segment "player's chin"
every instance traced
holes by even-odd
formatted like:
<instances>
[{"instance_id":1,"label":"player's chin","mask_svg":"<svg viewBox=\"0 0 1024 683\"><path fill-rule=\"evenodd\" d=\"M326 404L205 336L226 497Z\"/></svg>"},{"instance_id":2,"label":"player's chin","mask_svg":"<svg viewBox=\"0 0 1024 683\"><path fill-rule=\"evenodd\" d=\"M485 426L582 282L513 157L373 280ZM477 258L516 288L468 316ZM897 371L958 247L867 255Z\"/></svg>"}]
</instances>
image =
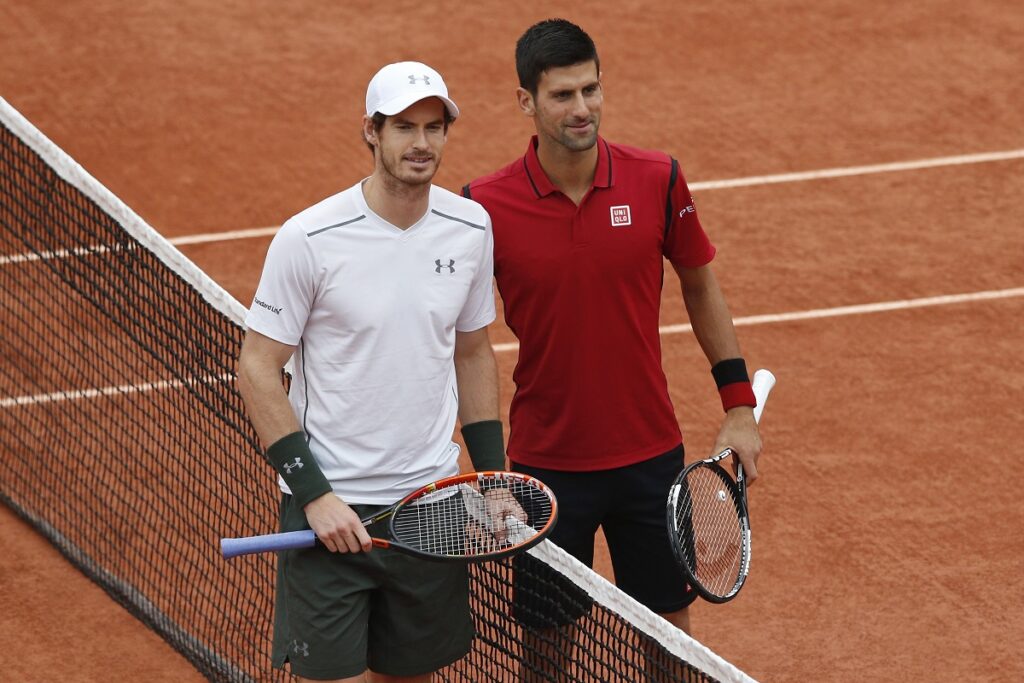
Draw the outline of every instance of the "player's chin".
<instances>
[{"instance_id":1,"label":"player's chin","mask_svg":"<svg viewBox=\"0 0 1024 683\"><path fill-rule=\"evenodd\" d=\"M574 151L585 151L593 148L596 144L598 135L595 127L589 127L584 131L575 131L568 129L562 136L562 141L565 147Z\"/></svg>"},{"instance_id":2,"label":"player's chin","mask_svg":"<svg viewBox=\"0 0 1024 683\"><path fill-rule=\"evenodd\" d=\"M402 180L409 184L421 184L431 182L439 167L439 162L433 159L428 162L408 162L403 163L403 167Z\"/></svg>"}]
</instances>

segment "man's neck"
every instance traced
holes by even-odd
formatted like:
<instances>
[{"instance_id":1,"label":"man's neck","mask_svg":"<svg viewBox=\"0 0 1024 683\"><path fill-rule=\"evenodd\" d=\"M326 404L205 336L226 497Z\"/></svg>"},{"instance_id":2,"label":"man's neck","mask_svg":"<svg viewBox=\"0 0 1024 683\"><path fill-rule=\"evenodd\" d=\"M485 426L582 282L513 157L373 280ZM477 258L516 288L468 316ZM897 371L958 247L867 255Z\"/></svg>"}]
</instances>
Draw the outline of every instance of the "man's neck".
<instances>
[{"instance_id":1,"label":"man's neck","mask_svg":"<svg viewBox=\"0 0 1024 683\"><path fill-rule=\"evenodd\" d=\"M430 183L415 185L406 184L384 173L376 172L362 183L363 196L370 209L387 222L402 230L409 228L421 219L428 209L429 205Z\"/></svg>"},{"instance_id":2,"label":"man's neck","mask_svg":"<svg viewBox=\"0 0 1024 683\"><path fill-rule=\"evenodd\" d=\"M598 148L596 144L588 150L580 151L572 151L559 144L539 138L537 152L539 163L552 184L575 203L579 205L593 183L598 159Z\"/></svg>"}]
</instances>

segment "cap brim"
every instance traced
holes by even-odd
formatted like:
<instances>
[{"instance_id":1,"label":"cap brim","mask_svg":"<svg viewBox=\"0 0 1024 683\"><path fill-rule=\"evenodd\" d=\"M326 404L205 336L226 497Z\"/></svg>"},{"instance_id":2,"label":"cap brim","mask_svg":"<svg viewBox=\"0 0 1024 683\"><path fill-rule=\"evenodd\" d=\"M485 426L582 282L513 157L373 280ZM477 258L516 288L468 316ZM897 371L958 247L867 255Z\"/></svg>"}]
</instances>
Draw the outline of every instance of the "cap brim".
<instances>
[{"instance_id":1,"label":"cap brim","mask_svg":"<svg viewBox=\"0 0 1024 683\"><path fill-rule=\"evenodd\" d=\"M420 94L404 95L384 103L379 106L375 111L388 116L395 115L407 109L414 104L422 100L434 97L440 100L444 103L447 110L453 119L459 116L459 109L455 103L450 99L439 94L427 93Z\"/></svg>"}]
</instances>

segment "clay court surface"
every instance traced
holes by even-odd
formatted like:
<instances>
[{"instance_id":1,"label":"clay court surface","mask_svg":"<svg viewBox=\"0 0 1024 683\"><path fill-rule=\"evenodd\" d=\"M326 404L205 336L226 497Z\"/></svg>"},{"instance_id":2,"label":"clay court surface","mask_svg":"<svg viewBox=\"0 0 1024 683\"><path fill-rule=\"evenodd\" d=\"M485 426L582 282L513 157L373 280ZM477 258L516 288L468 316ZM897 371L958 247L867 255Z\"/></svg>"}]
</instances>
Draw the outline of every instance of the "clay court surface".
<instances>
[{"instance_id":1,"label":"clay court surface","mask_svg":"<svg viewBox=\"0 0 1024 683\"><path fill-rule=\"evenodd\" d=\"M510 3L226 2L0 2L0 94L244 304L250 304L270 237L217 235L270 226L369 174L370 158L358 134L366 81L382 63L417 58L441 70L464 114L452 130L438 183L452 190L522 154L533 125L514 108L513 44L526 25L551 15L574 19L593 35L601 53L606 93L602 133L610 140L669 151L681 161L704 225L719 248L716 270L728 296L749 366L771 368L780 380L762 424L766 449L751 497L754 553L750 580L729 605L698 604L693 615L694 637L760 681L1014 681L1024 677L1018 635L1024 631L1024 510L1018 490L1024 471L1024 323L1024 6L1017 0L882 2L767 0L763 2L674 2ZM0 510L0 641L7 644L4 681L199 681L190 664L108 598L5 507ZM665 364L690 455L710 450L721 413L711 378L692 334L670 326L663 337ZM494 325L506 410L512 390L513 337L500 322ZM662 324L686 323L676 280L668 270ZM841 173L771 182L776 175L838 169ZM872 166L930 159L945 160L894 171ZM750 179L724 188L710 181ZM999 161L973 155L1007 152Z\"/></svg>"}]
</instances>

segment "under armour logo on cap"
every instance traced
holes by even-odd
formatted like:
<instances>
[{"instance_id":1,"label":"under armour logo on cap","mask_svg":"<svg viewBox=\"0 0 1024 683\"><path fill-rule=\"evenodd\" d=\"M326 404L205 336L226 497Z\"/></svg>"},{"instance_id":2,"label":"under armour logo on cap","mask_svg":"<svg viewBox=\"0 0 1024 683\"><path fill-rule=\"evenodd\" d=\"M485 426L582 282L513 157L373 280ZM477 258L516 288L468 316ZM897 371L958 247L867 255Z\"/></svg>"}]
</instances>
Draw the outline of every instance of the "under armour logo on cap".
<instances>
[{"instance_id":1,"label":"under armour logo on cap","mask_svg":"<svg viewBox=\"0 0 1024 683\"><path fill-rule=\"evenodd\" d=\"M418 62L397 62L383 67L372 78L366 91L366 115L371 116L378 113L388 116L396 115L421 100L435 96L443 102L452 118L458 117L459 110L455 103L448 97L448 90L442 77L437 71L426 65Z\"/></svg>"}]
</instances>

